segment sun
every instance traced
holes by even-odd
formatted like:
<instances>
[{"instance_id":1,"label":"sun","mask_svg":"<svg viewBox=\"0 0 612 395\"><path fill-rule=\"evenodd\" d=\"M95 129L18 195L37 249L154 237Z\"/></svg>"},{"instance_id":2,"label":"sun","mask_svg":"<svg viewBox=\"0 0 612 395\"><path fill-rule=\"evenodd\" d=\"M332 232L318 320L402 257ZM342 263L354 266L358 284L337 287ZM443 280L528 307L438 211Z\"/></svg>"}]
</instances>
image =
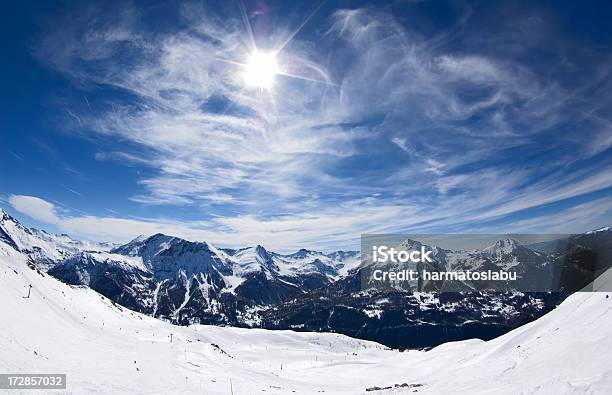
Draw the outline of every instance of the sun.
<instances>
[{"instance_id":1,"label":"sun","mask_svg":"<svg viewBox=\"0 0 612 395\"><path fill-rule=\"evenodd\" d=\"M255 50L249 57L248 62L243 66L244 68L243 76L245 84L250 87L259 88L261 91L266 90L271 90L274 82L275 76L281 72L277 62L275 54Z\"/></svg>"}]
</instances>

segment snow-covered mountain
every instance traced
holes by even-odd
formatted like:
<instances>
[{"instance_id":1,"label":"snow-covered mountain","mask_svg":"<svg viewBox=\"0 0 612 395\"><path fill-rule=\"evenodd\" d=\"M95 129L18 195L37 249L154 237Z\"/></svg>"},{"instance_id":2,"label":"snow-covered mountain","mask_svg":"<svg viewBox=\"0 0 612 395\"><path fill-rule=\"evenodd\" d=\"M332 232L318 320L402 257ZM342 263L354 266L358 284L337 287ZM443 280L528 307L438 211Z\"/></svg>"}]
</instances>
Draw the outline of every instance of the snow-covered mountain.
<instances>
[{"instance_id":1,"label":"snow-covered mountain","mask_svg":"<svg viewBox=\"0 0 612 395\"><path fill-rule=\"evenodd\" d=\"M428 270L451 271L464 271L503 270L516 272L520 277L515 283L464 282L463 289L444 281L419 281L406 282L408 286L382 286L371 278L372 270L384 267L390 271L408 267L419 271L417 264L368 264L324 288L319 288L261 313L264 327L274 329L292 329L336 332L380 342L393 347L404 348L430 347L446 342L472 338L491 339L544 315L560 303L566 296L588 284L612 265L612 232L589 233L566 238L563 248L551 255L531 250L515 240L503 239L482 250L454 251L431 246L433 262L428 264ZM403 240L398 247L417 250L423 245L414 240Z\"/></svg>"},{"instance_id":2,"label":"snow-covered mountain","mask_svg":"<svg viewBox=\"0 0 612 395\"><path fill-rule=\"evenodd\" d=\"M386 284L392 288L405 291L434 292L463 292L479 290L531 290L535 291L550 288L548 283L553 276L550 263L553 258L548 254L533 250L515 240L506 238L497 241L491 245L482 249L468 250L454 250L446 249L433 245L427 245L415 240L409 239L404 240L396 246L396 250L419 250L423 248L428 251L432 251L430 257L433 262L420 263L380 262L373 263L370 256L364 257L365 264L361 267L364 278L371 278L370 273L377 269L382 269L390 271L410 270L420 272L424 270L441 272L460 271L505 271L517 273L518 280L510 282L465 281L461 283L457 281L425 281L421 278L396 284ZM372 287L380 287L381 283L370 281Z\"/></svg>"},{"instance_id":3,"label":"snow-covered mountain","mask_svg":"<svg viewBox=\"0 0 612 395\"><path fill-rule=\"evenodd\" d=\"M608 350L612 348L612 271L604 272L590 288L601 292L586 292L573 294L547 315L491 341L470 340L445 344L428 351L397 352L373 343L335 334L276 331L195 325L180 327L125 309L87 287L72 287L28 266L29 257L0 241L0 371L16 373L49 372L67 374L67 392L83 394L94 393L136 394L167 393L247 394L252 393L283 394L406 394L415 392L425 394L467 393L474 394L572 394L576 393L607 394L612 386L612 361Z\"/></svg>"},{"instance_id":4,"label":"snow-covered mountain","mask_svg":"<svg viewBox=\"0 0 612 395\"><path fill-rule=\"evenodd\" d=\"M50 274L70 284L86 285L130 309L182 324L199 323L242 325L259 325L257 311L283 302L314 289L327 285L340 277L341 273L358 263L358 252L338 252L328 255L318 252L303 250L291 255L284 255L268 251L261 245L236 250L220 249L206 242L194 242L158 233L150 237L140 237L103 255L81 252L63 260L49 270Z\"/></svg>"}]
</instances>

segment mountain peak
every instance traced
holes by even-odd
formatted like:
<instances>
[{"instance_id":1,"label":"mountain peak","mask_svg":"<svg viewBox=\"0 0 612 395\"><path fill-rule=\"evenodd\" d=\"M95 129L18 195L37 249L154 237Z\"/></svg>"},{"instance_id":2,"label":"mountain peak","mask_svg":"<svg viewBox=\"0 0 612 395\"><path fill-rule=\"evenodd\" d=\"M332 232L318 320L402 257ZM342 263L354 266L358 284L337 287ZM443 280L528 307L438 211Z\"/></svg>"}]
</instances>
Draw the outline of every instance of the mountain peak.
<instances>
[{"instance_id":1,"label":"mountain peak","mask_svg":"<svg viewBox=\"0 0 612 395\"><path fill-rule=\"evenodd\" d=\"M419 241L411 239L406 239L402 241L401 241L399 245L400 248L411 249L419 249L421 246L430 247L425 245Z\"/></svg>"},{"instance_id":2,"label":"mountain peak","mask_svg":"<svg viewBox=\"0 0 612 395\"><path fill-rule=\"evenodd\" d=\"M157 233L147 237L140 241L134 244L149 244L153 245L162 244L167 245L174 244L177 242L186 241L186 240L176 237L168 235L161 233Z\"/></svg>"},{"instance_id":3,"label":"mountain peak","mask_svg":"<svg viewBox=\"0 0 612 395\"><path fill-rule=\"evenodd\" d=\"M158 232L150 236L145 238L144 240L151 239L168 238L173 238L175 237L171 236L161 233Z\"/></svg>"},{"instance_id":4,"label":"mountain peak","mask_svg":"<svg viewBox=\"0 0 612 395\"><path fill-rule=\"evenodd\" d=\"M129 242L130 243L137 243L145 241L149 236L143 235L145 234L140 234Z\"/></svg>"},{"instance_id":5,"label":"mountain peak","mask_svg":"<svg viewBox=\"0 0 612 395\"><path fill-rule=\"evenodd\" d=\"M17 222L14 218L9 215L4 209L0 208L0 221L8 221Z\"/></svg>"},{"instance_id":6,"label":"mountain peak","mask_svg":"<svg viewBox=\"0 0 612 395\"><path fill-rule=\"evenodd\" d=\"M305 256L310 254L321 255L326 255L325 253L321 251L303 248L302 248L290 255L295 256Z\"/></svg>"},{"instance_id":7,"label":"mountain peak","mask_svg":"<svg viewBox=\"0 0 612 395\"><path fill-rule=\"evenodd\" d=\"M303 248L300 249L291 255L290 256L298 258L303 258L314 252Z\"/></svg>"},{"instance_id":8,"label":"mountain peak","mask_svg":"<svg viewBox=\"0 0 612 395\"><path fill-rule=\"evenodd\" d=\"M502 247L507 246L515 247L521 245L521 243L515 239L509 238L505 238L507 239L501 239L496 241L494 245Z\"/></svg>"},{"instance_id":9,"label":"mountain peak","mask_svg":"<svg viewBox=\"0 0 612 395\"><path fill-rule=\"evenodd\" d=\"M522 244L518 241L514 239L510 238L507 238L498 240L493 244L483 249L483 252L493 255L511 254L520 248L524 248Z\"/></svg>"},{"instance_id":10,"label":"mountain peak","mask_svg":"<svg viewBox=\"0 0 612 395\"><path fill-rule=\"evenodd\" d=\"M255 247L255 251L259 254L268 254L268 250L267 252L266 248L259 244L258 243Z\"/></svg>"}]
</instances>

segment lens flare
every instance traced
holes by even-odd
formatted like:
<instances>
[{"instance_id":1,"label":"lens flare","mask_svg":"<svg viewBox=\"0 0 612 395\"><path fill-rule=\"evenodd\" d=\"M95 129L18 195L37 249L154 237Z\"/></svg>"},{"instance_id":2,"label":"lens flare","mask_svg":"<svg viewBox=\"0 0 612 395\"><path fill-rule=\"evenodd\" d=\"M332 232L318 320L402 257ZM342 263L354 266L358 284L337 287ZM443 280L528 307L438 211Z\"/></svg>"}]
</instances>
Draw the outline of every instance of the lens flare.
<instances>
[{"instance_id":1,"label":"lens flare","mask_svg":"<svg viewBox=\"0 0 612 395\"><path fill-rule=\"evenodd\" d=\"M280 71L276 58L274 54L258 51L254 51L249 57L248 61L244 66L243 78L246 86L258 88L262 91L265 90L271 90L275 77Z\"/></svg>"}]
</instances>

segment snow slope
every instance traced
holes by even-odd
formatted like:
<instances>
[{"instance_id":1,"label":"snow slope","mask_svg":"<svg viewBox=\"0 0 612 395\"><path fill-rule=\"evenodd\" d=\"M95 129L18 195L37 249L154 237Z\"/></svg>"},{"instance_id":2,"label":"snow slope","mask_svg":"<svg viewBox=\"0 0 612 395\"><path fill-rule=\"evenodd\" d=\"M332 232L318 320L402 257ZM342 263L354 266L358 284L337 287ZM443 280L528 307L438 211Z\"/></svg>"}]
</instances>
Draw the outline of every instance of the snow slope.
<instances>
[{"instance_id":1,"label":"snow slope","mask_svg":"<svg viewBox=\"0 0 612 395\"><path fill-rule=\"evenodd\" d=\"M341 335L204 326L178 327L119 307L88 288L71 287L27 266L27 257L0 241L0 372L23 373L67 373L68 393L135 393L278 394L297 393L358 394L373 386L382 388L405 383L409 386L371 392L378 393L525 393L608 393L612 383L612 301L605 292L575 294L546 316L490 342L472 340L442 345L428 352L414 351L402 353L384 348L374 343L352 339ZM597 281L610 289L612 274L609 270ZM26 299L28 285L32 285L32 296Z\"/></svg>"},{"instance_id":2,"label":"snow slope","mask_svg":"<svg viewBox=\"0 0 612 395\"><path fill-rule=\"evenodd\" d=\"M77 393L199 393L228 394L232 388L235 395L257 392L286 393L296 389L300 393L309 393L315 388L354 393L355 386L346 373L342 384L317 383L316 376L327 367L354 363L361 370L367 365L357 361L360 355L387 354L380 345L333 334L314 334L283 331L276 332L207 326L177 327L114 305L107 299L87 288L71 287L27 266L27 258L0 242L0 350L0 372L64 372L68 374L68 390ZM31 283L33 292L29 299L24 298Z\"/></svg>"}]
</instances>

